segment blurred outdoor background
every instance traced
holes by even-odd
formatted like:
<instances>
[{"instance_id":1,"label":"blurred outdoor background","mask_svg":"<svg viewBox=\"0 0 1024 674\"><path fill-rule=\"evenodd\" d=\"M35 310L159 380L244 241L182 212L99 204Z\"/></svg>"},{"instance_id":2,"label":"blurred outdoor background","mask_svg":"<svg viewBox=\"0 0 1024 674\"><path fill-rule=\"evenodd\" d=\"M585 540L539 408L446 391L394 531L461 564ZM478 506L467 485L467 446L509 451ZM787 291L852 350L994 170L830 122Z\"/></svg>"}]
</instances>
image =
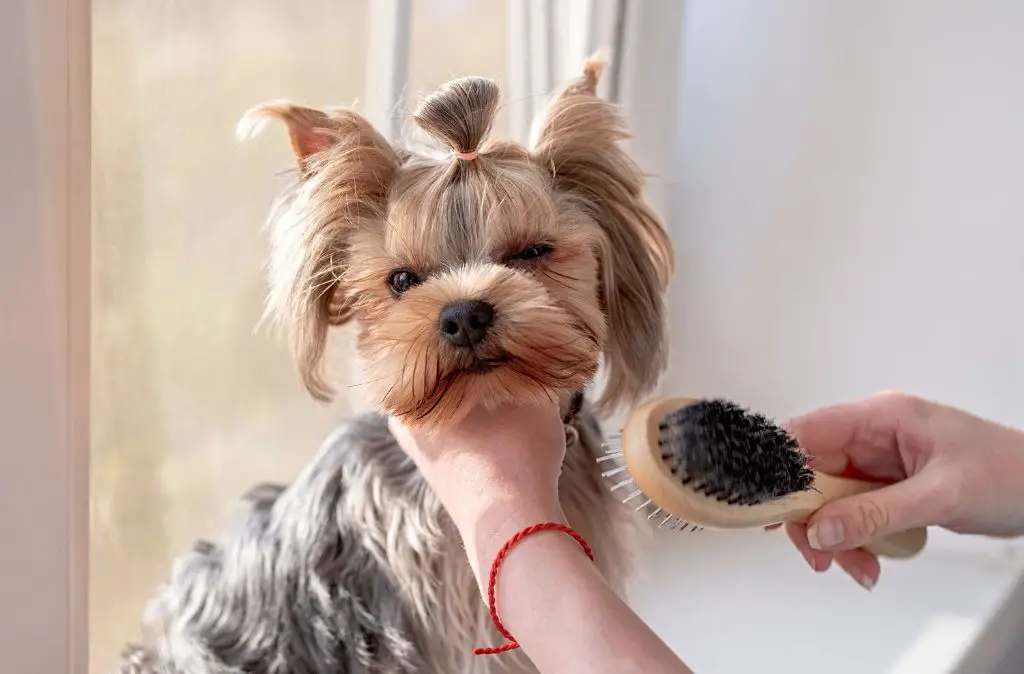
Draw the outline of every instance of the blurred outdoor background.
<instances>
[{"instance_id":1,"label":"blurred outdoor background","mask_svg":"<svg viewBox=\"0 0 1024 674\"><path fill-rule=\"evenodd\" d=\"M262 309L266 244L262 227L270 202L293 162L284 128L273 124L260 138L241 145L234 138L235 123L252 104L283 97L314 106L360 104L367 90L369 0L94 0L94 287L91 608L91 672L108 672L125 640L138 638L142 605L168 573L171 561L198 537L214 533L239 494L257 480L290 480L315 451L328 430L362 404L354 370L348 333L341 330L331 351L332 372L341 386L338 401L326 407L301 392L283 341L266 330L254 331ZM454 75L478 74L505 79L506 10L504 0L417 1L411 27L408 98L411 102ZM494 133L505 133L508 117L503 114Z\"/></svg>"}]
</instances>

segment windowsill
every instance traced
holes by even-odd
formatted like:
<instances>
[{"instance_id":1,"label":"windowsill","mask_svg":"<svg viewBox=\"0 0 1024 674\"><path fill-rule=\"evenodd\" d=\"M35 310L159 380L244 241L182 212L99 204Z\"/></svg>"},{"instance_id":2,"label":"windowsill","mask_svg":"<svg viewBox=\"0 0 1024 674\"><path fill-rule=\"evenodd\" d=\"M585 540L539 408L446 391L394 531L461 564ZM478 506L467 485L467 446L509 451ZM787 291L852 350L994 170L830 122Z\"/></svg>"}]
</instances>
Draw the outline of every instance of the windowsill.
<instances>
[{"instance_id":1,"label":"windowsill","mask_svg":"<svg viewBox=\"0 0 1024 674\"><path fill-rule=\"evenodd\" d=\"M782 534L761 532L680 534L659 533L650 549L640 555L640 566L632 593L633 605L690 666L701 672L761 671L794 674L828 671L832 674L951 672L974 638L993 617L1024 573L1024 541L1001 541L961 536L933 530L927 550L914 561L883 563L883 578L871 594L865 591L836 568L818 577L809 570ZM926 648L929 640L942 636L943 651ZM800 658L787 655L798 644ZM854 636L868 633L868 640Z\"/></svg>"}]
</instances>

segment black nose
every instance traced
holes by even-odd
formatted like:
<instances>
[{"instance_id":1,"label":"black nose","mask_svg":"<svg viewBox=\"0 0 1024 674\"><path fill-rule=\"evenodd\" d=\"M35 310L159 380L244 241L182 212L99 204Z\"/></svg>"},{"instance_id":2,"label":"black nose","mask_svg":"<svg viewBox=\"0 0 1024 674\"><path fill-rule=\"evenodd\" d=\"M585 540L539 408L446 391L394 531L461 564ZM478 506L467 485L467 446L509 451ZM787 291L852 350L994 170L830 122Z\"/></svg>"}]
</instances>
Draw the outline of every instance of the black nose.
<instances>
[{"instance_id":1,"label":"black nose","mask_svg":"<svg viewBox=\"0 0 1024 674\"><path fill-rule=\"evenodd\" d=\"M466 301L449 305L443 309L440 315L440 330L449 341L457 346L468 347L475 345L483 340L494 320L494 309L490 304L480 301Z\"/></svg>"}]
</instances>

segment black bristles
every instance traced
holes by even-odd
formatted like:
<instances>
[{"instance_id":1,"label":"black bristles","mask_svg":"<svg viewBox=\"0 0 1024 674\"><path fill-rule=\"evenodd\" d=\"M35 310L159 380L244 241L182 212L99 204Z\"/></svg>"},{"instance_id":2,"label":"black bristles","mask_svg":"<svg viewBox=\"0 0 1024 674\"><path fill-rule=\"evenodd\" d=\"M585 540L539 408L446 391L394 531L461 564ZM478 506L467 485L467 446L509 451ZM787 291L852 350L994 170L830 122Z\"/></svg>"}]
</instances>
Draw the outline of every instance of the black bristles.
<instances>
[{"instance_id":1,"label":"black bristles","mask_svg":"<svg viewBox=\"0 0 1024 674\"><path fill-rule=\"evenodd\" d=\"M814 475L793 437L767 417L747 410L727 400L715 399L700 401L669 414L660 426L662 457L667 467L693 489L713 498L735 505L754 505L775 500L790 494L808 490L813 486Z\"/></svg>"}]
</instances>

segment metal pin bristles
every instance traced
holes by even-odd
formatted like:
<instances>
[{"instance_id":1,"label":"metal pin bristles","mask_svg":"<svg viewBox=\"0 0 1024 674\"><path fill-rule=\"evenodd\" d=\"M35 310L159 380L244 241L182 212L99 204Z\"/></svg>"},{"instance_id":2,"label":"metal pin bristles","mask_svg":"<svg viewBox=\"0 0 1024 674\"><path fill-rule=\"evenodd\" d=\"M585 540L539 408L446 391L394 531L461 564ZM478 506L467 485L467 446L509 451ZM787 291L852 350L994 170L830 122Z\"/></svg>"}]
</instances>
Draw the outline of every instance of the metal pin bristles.
<instances>
[{"instance_id":1,"label":"metal pin bristles","mask_svg":"<svg viewBox=\"0 0 1024 674\"><path fill-rule=\"evenodd\" d=\"M656 527L667 531L690 532L700 531L704 529L665 512L638 488L622 459L623 455L620 442L621 435L609 436L609 439L601 445L604 453L597 458L598 462L607 466L601 473L603 479L613 478L609 488L612 493L628 488L628 493L620 499L621 503L631 505L634 513L643 514L648 521L659 518ZM632 506L638 499L640 504Z\"/></svg>"}]
</instances>

